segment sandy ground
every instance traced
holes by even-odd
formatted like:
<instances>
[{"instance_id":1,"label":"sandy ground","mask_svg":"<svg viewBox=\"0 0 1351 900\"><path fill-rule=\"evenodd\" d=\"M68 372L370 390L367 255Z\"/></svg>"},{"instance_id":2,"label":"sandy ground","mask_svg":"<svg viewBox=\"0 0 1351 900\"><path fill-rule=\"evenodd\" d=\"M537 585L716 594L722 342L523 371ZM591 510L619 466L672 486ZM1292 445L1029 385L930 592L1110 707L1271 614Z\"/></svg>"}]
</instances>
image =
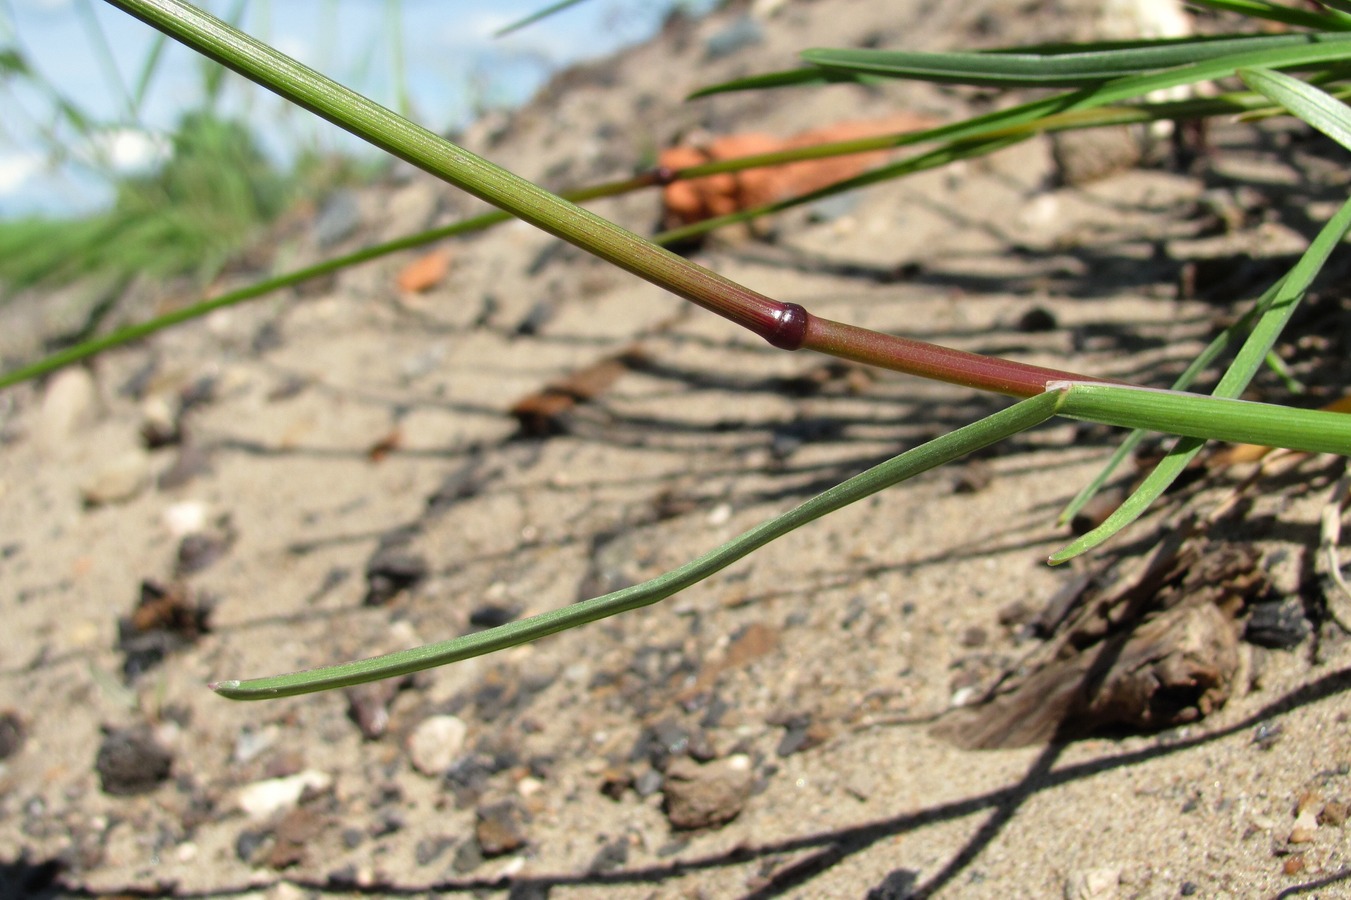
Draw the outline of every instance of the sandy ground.
<instances>
[{"instance_id":1,"label":"sandy ground","mask_svg":"<svg viewBox=\"0 0 1351 900\"><path fill-rule=\"evenodd\" d=\"M222 312L53 379L0 394L0 714L0 891L4 896L433 894L528 897L1163 897L1351 896L1349 644L1326 614L1315 566L1320 520L1343 464L1329 457L1207 468L1152 515L1087 560L1053 570L1043 560L1068 538L1055 514L1108 457L1116 434L1057 423L869 500L772 545L708 583L641 612L373 690L241 705L214 696L207 681L287 671L457 635L482 624L554 608L658 574L877 460L998 408L999 399L778 350L521 225L450 245L450 275L426 294L401 294L394 277L415 255L378 262L301 293ZM1045 365L1162 385L1299 251L1336 200L1345 161L1323 143L1279 125L1218 129L1195 174L1166 165L1134 167L1069 187L1046 139L777 220L771 240L720 239L694 254L716 271L828 317ZM481 122L464 137L470 147L555 187L629 172L681 134L751 129L784 135L832 121L910 112L954 118L980 101L969 92L912 86L733 96L682 105L684 91L728 76L786 67L806 45L946 47L1086 36L1091 4L817 2L786 2L770 16L729 9L598 66L569 72L527 109ZM1125 581L1192 521L1200 547L1255 548L1247 594L1202 575L1232 654L1220 701L1151 728L1119 726L1076 739L975 751L950 738L954 707L979 718L985 691L1064 635L1028 622L1057 599ZM418 173L352 195L358 229L321 252L307 226L276 238L277 269L452 219L477 207ZM1346 297L1331 287L1313 296L1284 349L1316 391L1347 384ZM559 434L523 437L512 405L551 382L627 351L614 384L555 421ZM595 207L635 229L657 220L657 198L645 193ZM145 596L173 628L119 642L119 625ZM177 422L182 433L149 450L144 433ZM1258 606L1281 627L1254 644ZM123 316L143 314L148 300L129 296Z\"/></svg>"}]
</instances>

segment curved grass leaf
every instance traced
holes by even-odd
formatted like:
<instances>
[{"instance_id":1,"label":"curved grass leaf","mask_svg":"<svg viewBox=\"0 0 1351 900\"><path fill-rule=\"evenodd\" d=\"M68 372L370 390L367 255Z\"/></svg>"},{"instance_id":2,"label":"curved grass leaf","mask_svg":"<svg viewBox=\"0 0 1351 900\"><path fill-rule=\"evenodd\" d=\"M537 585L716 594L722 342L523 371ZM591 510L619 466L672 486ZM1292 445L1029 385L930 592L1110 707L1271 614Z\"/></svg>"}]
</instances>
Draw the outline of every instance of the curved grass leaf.
<instances>
[{"instance_id":1,"label":"curved grass leaf","mask_svg":"<svg viewBox=\"0 0 1351 900\"><path fill-rule=\"evenodd\" d=\"M1262 69L1239 69L1238 74L1247 85L1285 108L1309 125L1336 141L1346 148L1351 150L1351 107L1316 87L1280 72Z\"/></svg>"},{"instance_id":2,"label":"curved grass leaf","mask_svg":"<svg viewBox=\"0 0 1351 900\"><path fill-rule=\"evenodd\" d=\"M992 87L1084 87L1127 76L1199 63L1232 55L1303 46L1326 40L1348 40L1351 36L1288 34L1233 38L1189 38L1134 42L1118 49L1102 49L1102 45L1071 45L1042 52L963 52L941 53L845 49L813 49L800 54L804 61L823 68L847 73Z\"/></svg>"},{"instance_id":3,"label":"curved grass leaf","mask_svg":"<svg viewBox=\"0 0 1351 900\"><path fill-rule=\"evenodd\" d=\"M492 36L497 39L512 33L585 1L586 0L559 0L526 16L516 20L494 32Z\"/></svg>"},{"instance_id":4,"label":"curved grass leaf","mask_svg":"<svg viewBox=\"0 0 1351 900\"><path fill-rule=\"evenodd\" d=\"M1190 0L1194 5L1237 14L1245 17L1264 20L1313 29L1344 30L1351 29L1351 17L1330 10L1322 13L1298 8L1268 0Z\"/></svg>"},{"instance_id":5,"label":"curved grass leaf","mask_svg":"<svg viewBox=\"0 0 1351 900\"><path fill-rule=\"evenodd\" d=\"M1212 394L1219 398L1237 398L1248 385L1287 323L1311 283L1351 228L1351 200L1348 200L1320 231L1296 264L1274 290L1272 300ZM1204 440L1193 438L1180 439L1132 495L1102 524L1051 556L1048 561L1055 566L1099 545L1138 518L1167 489L1204 444Z\"/></svg>"},{"instance_id":6,"label":"curved grass leaf","mask_svg":"<svg viewBox=\"0 0 1351 900\"><path fill-rule=\"evenodd\" d=\"M692 177L738 170L742 168L833 155L836 151L859 152L927 143L943 136L957 136L931 151L886 165L804 194L658 233L652 240L662 244L684 241L723 227L752 220L883 181L903 177L956 161L987 155L1035 134L1158 121L1194 119L1225 115L1252 115L1281 111L1260 94L1243 92L1188 100L1075 109L1061 113L1036 115L1044 107L1041 101L931 129L798 149L771 160L769 155L723 161L680 173Z\"/></svg>"},{"instance_id":7,"label":"curved grass leaf","mask_svg":"<svg viewBox=\"0 0 1351 900\"><path fill-rule=\"evenodd\" d=\"M615 592L484 631L405 651L316 670L242 681L222 681L211 687L229 699L250 700L275 698L353 685L439 666L496 651L661 601L707 578L758 549L804 525L905 480L1036 425L1053 416L1063 394L1050 391L1028 399L904 453L847 480L680 567L648 581Z\"/></svg>"},{"instance_id":8,"label":"curved grass leaf","mask_svg":"<svg viewBox=\"0 0 1351 900\"><path fill-rule=\"evenodd\" d=\"M1205 349L1192 360L1170 387L1175 391L1185 391L1224 351L1238 336L1249 331L1254 321L1270 306L1283 282L1283 278L1266 291L1256 304L1237 321L1227 327L1209 343ZM1134 450L1149 432L1136 428L1121 442L1097 476L1084 487L1062 511L1057 519L1057 523L1063 525L1069 522L1101 489L1116 469Z\"/></svg>"},{"instance_id":9,"label":"curved grass leaf","mask_svg":"<svg viewBox=\"0 0 1351 900\"><path fill-rule=\"evenodd\" d=\"M135 341L170 327L205 315L217 309L238 304L388 255L451 237L474 232L513 219L507 212L493 211L442 227L382 243L250 285L120 329L106 335L87 340L0 375L0 389L41 376L109 349ZM652 177L638 177L582 189L564 194L568 199L578 202L617 194L653 183ZM10 250L0 242L0 254ZM18 258L27 255L17 251L12 254ZM102 226L97 220L91 220L94 225Z\"/></svg>"},{"instance_id":10,"label":"curved grass leaf","mask_svg":"<svg viewBox=\"0 0 1351 900\"><path fill-rule=\"evenodd\" d=\"M1108 425L1145 428L1152 431L1206 440L1267 444L1303 452L1351 455L1351 415L1244 401L1220 395L1211 396L1102 383L1076 383L1056 413L1061 416Z\"/></svg>"},{"instance_id":11,"label":"curved grass leaf","mask_svg":"<svg viewBox=\"0 0 1351 900\"><path fill-rule=\"evenodd\" d=\"M759 90L784 87L817 86L838 83L869 83L881 80L873 77L854 73L832 71L818 67L809 67L755 75L701 88L687 95L686 100L698 99L716 94L747 90Z\"/></svg>"}]
</instances>

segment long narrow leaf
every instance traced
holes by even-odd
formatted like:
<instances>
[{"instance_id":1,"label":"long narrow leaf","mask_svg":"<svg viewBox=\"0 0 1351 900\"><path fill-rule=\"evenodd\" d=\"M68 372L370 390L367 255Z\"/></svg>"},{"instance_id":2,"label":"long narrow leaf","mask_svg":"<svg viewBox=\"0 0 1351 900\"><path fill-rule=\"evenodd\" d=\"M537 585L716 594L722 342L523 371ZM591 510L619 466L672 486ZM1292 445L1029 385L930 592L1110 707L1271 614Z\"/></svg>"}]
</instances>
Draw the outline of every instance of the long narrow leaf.
<instances>
[{"instance_id":1,"label":"long narrow leaf","mask_svg":"<svg viewBox=\"0 0 1351 900\"><path fill-rule=\"evenodd\" d=\"M499 38L505 36L585 1L583 0L560 0L521 18L516 20L494 32L492 37Z\"/></svg>"},{"instance_id":2,"label":"long narrow leaf","mask_svg":"<svg viewBox=\"0 0 1351 900\"><path fill-rule=\"evenodd\" d=\"M348 686L426 669L493 652L658 602L709 577L756 550L806 524L914 476L1048 420L1063 400L1064 392L1047 392L1020 402L1004 410L894 457L816 496L789 511L746 532L685 565L641 584L482 632L387 655L319 669L266 678L223 681L211 686L224 697L240 700L268 699Z\"/></svg>"},{"instance_id":3,"label":"long narrow leaf","mask_svg":"<svg viewBox=\"0 0 1351 900\"><path fill-rule=\"evenodd\" d=\"M1238 73L1247 85L1289 110L1293 114L1346 148L1351 150L1351 107L1318 88L1283 73L1264 69L1240 69Z\"/></svg>"},{"instance_id":4,"label":"long narrow leaf","mask_svg":"<svg viewBox=\"0 0 1351 900\"><path fill-rule=\"evenodd\" d=\"M1237 321L1231 324L1212 340L1202 352L1198 354L1171 385L1171 390L1184 391L1216 360L1239 335L1248 332L1256 318L1267 310L1277 295L1284 278L1266 291L1256 304ZM1061 512L1057 520L1059 524L1067 524L1099 492L1115 470L1134 450L1149 432L1137 428L1122 441L1095 478L1090 481Z\"/></svg>"},{"instance_id":5,"label":"long narrow leaf","mask_svg":"<svg viewBox=\"0 0 1351 900\"><path fill-rule=\"evenodd\" d=\"M1351 200L1348 200L1321 230L1292 269L1283 279L1269 307L1256 325L1213 393L1217 398L1237 398L1250 382L1311 283L1324 266L1328 258L1351 229ZM1060 564L1099 545L1138 518L1173 482L1204 444L1204 440L1185 438L1178 442L1131 496L1104 523L1049 557L1050 564Z\"/></svg>"},{"instance_id":6,"label":"long narrow leaf","mask_svg":"<svg viewBox=\"0 0 1351 900\"><path fill-rule=\"evenodd\" d=\"M1351 39L1351 35L1323 36L1300 34L1290 34L1232 38L1193 38L1157 40L1113 50L1074 45L1049 52L957 52L943 53L845 49L812 49L800 54L804 61L823 68L846 73L997 87L1084 87L1117 78L1207 61L1237 54L1305 46L1323 39L1342 40Z\"/></svg>"},{"instance_id":7,"label":"long narrow leaf","mask_svg":"<svg viewBox=\"0 0 1351 900\"><path fill-rule=\"evenodd\" d=\"M740 168L829 156L837 150L863 152L931 142L938 136L957 136L933 150L894 162L804 194L659 233L652 238L660 244L684 241L726 226L748 221L859 188L931 169L954 161L987 155L1037 134L1118 125L1260 113L1280 110L1259 94L1243 92L1189 100L1076 109L1061 113L1034 114L1045 101L926 130L805 148L778 155L764 155L720 162L681 173L690 177L740 170Z\"/></svg>"},{"instance_id":8,"label":"long narrow leaf","mask_svg":"<svg viewBox=\"0 0 1351 900\"><path fill-rule=\"evenodd\" d=\"M104 351L148 336L162 330L205 315L217 309L238 304L385 256L447 238L474 232L512 219L507 212L493 211L451 224L389 241L252 284L216 297L201 301L145 321L125 326L109 334L84 341L51 354L32 363L0 374L0 389L46 374ZM651 177L638 177L577 190L563 194L567 199L578 202L617 194L654 183Z\"/></svg>"},{"instance_id":9,"label":"long narrow leaf","mask_svg":"<svg viewBox=\"0 0 1351 900\"><path fill-rule=\"evenodd\" d=\"M832 71L818 67L807 67L751 76L701 88L687 95L686 100L698 99L716 94L748 90L761 90L773 88L823 85L835 83L866 83L880 81L876 78L854 73Z\"/></svg>"},{"instance_id":10,"label":"long narrow leaf","mask_svg":"<svg viewBox=\"0 0 1351 900\"><path fill-rule=\"evenodd\" d=\"M1313 29L1348 30L1351 26L1351 17L1330 11L1322 13L1297 8L1268 0L1189 0L1195 5L1237 14L1248 18L1263 19Z\"/></svg>"},{"instance_id":11,"label":"long narrow leaf","mask_svg":"<svg viewBox=\"0 0 1351 900\"><path fill-rule=\"evenodd\" d=\"M1130 427L1140 427L1159 432L1197 438L1278 446L1305 452L1323 452L1351 455L1351 415L1337 412L1299 409L1214 396L1105 384L1075 384L1058 411L1058 415L1103 424Z\"/></svg>"}]
</instances>

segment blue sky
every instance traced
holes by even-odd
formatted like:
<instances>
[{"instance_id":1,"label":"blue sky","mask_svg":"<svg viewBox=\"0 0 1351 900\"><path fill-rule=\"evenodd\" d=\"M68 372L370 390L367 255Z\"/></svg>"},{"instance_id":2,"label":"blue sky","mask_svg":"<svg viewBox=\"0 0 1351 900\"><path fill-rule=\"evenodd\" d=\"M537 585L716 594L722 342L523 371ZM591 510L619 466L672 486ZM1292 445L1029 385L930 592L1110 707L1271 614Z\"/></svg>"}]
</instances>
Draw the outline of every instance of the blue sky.
<instances>
[{"instance_id":1,"label":"blue sky","mask_svg":"<svg viewBox=\"0 0 1351 900\"><path fill-rule=\"evenodd\" d=\"M673 0L591 0L500 40L490 37L495 30L548 4L548 0L244 0L241 27L309 65L390 106L398 105L393 47L402 40L405 76L414 119L440 131L466 123L476 104L501 105L525 100L557 66L602 54L653 34ZM109 198L106 182L93 169L106 163L131 171L151 164L163 147L162 133L202 98L203 62L185 48L169 43L135 121L128 110L128 98L157 35L147 26L97 0L0 0L0 49L16 48L41 80L99 124L92 142L61 122L49 93L15 77L0 82L0 218L33 213L65 213L96 207ZM283 159L298 141L359 151L354 140L231 75L222 96L222 109L246 117L263 136L272 155ZM204 0L198 5L227 16L242 0ZM74 159L52 167L50 150L57 145L68 148Z\"/></svg>"}]
</instances>

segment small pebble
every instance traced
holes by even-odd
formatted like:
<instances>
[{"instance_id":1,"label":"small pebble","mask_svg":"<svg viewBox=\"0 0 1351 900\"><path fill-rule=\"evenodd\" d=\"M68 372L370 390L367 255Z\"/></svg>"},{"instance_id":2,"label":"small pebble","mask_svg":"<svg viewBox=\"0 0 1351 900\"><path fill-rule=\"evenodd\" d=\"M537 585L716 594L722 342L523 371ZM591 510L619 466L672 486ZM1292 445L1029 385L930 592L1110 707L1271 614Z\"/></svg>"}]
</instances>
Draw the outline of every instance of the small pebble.
<instances>
[{"instance_id":1,"label":"small pebble","mask_svg":"<svg viewBox=\"0 0 1351 900\"><path fill-rule=\"evenodd\" d=\"M691 739L691 732L672 717L666 717L645 728L629 755L631 762L645 759L658 769L664 769L671 758L687 754Z\"/></svg>"},{"instance_id":2,"label":"small pebble","mask_svg":"<svg viewBox=\"0 0 1351 900\"><path fill-rule=\"evenodd\" d=\"M484 855L475 841L465 841L458 846L451 867L458 873L464 874L473 870L484 862Z\"/></svg>"},{"instance_id":3,"label":"small pebble","mask_svg":"<svg viewBox=\"0 0 1351 900\"><path fill-rule=\"evenodd\" d=\"M420 722L409 736L407 746L414 769L425 775L435 777L447 772L462 753L468 727L461 719L452 715L432 715Z\"/></svg>"},{"instance_id":4,"label":"small pebble","mask_svg":"<svg viewBox=\"0 0 1351 900\"><path fill-rule=\"evenodd\" d=\"M1340 827L1347 821L1349 808L1347 801L1334 800L1327 802L1319 813L1317 818L1318 824Z\"/></svg>"},{"instance_id":5,"label":"small pebble","mask_svg":"<svg viewBox=\"0 0 1351 900\"><path fill-rule=\"evenodd\" d=\"M236 764L243 765L252 761L274 745L280 735L280 728L275 725L267 725L260 728L244 727L236 739L230 759Z\"/></svg>"},{"instance_id":6,"label":"small pebble","mask_svg":"<svg viewBox=\"0 0 1351 900\"><path fill-rule=\"evenodd\" d=\"M40 440L47 448L54 449L92 421L96 394L94 380L86 369L73 365L54 374L47 384L43 395L36 432Z\"/></svg>"},{"instance_id":7,"label":"small pebble","mask_svg":"<svg viewBox=\"0 0 1351 900\"><path fill-rule=\"evenodd\" d=\"M1313 841L1318 828L1317 815L1311 810L1298 814L1287 841L1292 844L1298 844L1309 843Z\"/></svg>"},{"instance_id":8,"label":"small pebble","mask_svg":"<svg viewBox=\"0 0 1351 900\"><path fill-rule=\"evenodd\" d=\"M415 847L415 860L418 866L425 866L430 864L440 857L446 850L455 845L455 838L442 835L420 840Z\"/></svg>"},{"instance_id":9,"label":"small pebble","mask_svg":"<svg viewBox=\"0 0 1351 900\"><path fill-rule=\"evenodd\" d=\"M150 449L156 449L177 443L181 437L179 422L174 410L168 399L161 395L153 395L142 402L140 434L144 445Z\"/></svg>"},{"instance_id":10,"label":"small pebble","mask_svg":"<svg viewBox=\"0 0 1351 900\"><path fill-rule=\"evenodd\" d=\"M184 536L179 544L175 569L177 574L181 576L199 572L207 568L224 556L234 543L234 534L227 530L220 532L198 532Z\"/></svg>"},{"instance_id":11,"label":"small pebble","mask_svg":"<svg viewBox=\"0 0 1351 900\"><path fill-rule=\"evenodd\" d=\"M676 758L666 769L664 784L665 810L670 824L676 829L690 829L720 826L730 821L740 813L750 795L754 777L749 757L739 754L717 762L701 765L687 758Z\"/></svg>"},{"instance_id":12,"label":"small pebble","mask_svg":"<svg viewBox=\"0 0 1351 900\"><path fill-rule=\"evenodd\" d=\"M366 740L375 740L383 736L388 729L390 720L390 709L398 694L412 683L412 676L408 675L350 687L343 690L348 702L348 716L357 726Z\"/></svg>"},{"instance_id":13,"label":"small pebble","mask_svg":"<svg viewBox=\"0 0 1351 900\"><path fill-rule=\"evenodd\" d=\"M983 646L988 642L988 635L984 628L977 626L970 626L964 630L960 638L960 642L963 647L971 648L975 648Z\"/></svg>"},{"instance_id":14,"label":"small pebble","mask_svg":"<svg viewBox=\"0 0 1351 900\"><path fill-rule=\"evenodd\" d=\"M386 548L377 552L368 562L366 572L368 588L364 603L369 606L379 606L389 601L400 592L414 587L427 577L430 568L425 558L421 554L413 553L397 548Z\"/></svg>"},{"instance_id":15,"label":"small pebble","mask_svg":"<svg viewBox=\"0 0 1351 900\"><path fill-rule=\"evenodd\" d=\"M135 497L149 482L150 468L149 456L141 449L129 449L106 461L81 483L80 492L84 503L89 506L98 506L124 502Z\"/></svg>"},{"instance_id":16,"label":"small pebble","mask_svg":"<svg viewBox=\"0 0 1351 900\"><path fill-rule=\"evenodd\" d=\"M819 721L815 721L807 714L792 716L784 723L786 730L776 749L776 755L781 758L816 747L825 742L830 736L829 727Z\"/></svg>"},{"instance_id":17,"label":"small pebble","mask_svg":"<svg viewBox=\"0 0 1351 900\"><path fill-rule=\"evenodd\" d=\"M603 846L597 853L588 867L588 872L604 872L613 870L625 864L628 860L629 843L627 839L621 837Z\"/></svg>"},{"instance_id":18,"label":"small pebble","mask_svg":"<svg viewBox=\"0 0 1351 900\"><path fill-rule=\"evenodd\" d=\"M236 838L234 847L236 856L240 861L250 864L255 863L262 856L261 852L271 837L271 832L264 829L245 829L239 833Z\"/></svg>"},{"instance_id":19,"label":"small pebble","mask_svg":"<svg viewBox=\"0 0 1351 900\"><path fill-rule=\"evenodd\" d=\"M1264 751L1270 751L1283 736L1283 726L1279 723L1274 724L1262 723L1256 728L1251 742Z\"/></svg>"},{"instance_id":20,"label":"small pebble","mask_svg":"<svg viewBox=\"0 0 1351 900\"><path fill-rule=\"evenodd\" d=\"M1024 333L1036 333L1052 331L1058 327L1058 322L1054 314L1042 307L1034 307L1024 312L1017 322L1017 329Z\"/></svg>"},{"instance_id":21,"label":"small pebble","mask_svg":"<svg viewBox=\"0 0 1351 900\"><path fill-rule=\"evenodd\" d=\"M664 780L661 773L653 769L647 769L633 779L633 788L639 797L648 797L661 790Z\"/></svg>"},{"instance_id":22,"label":"small pebble","mask_svg":"<svg viewBox=\"0 0 1351 900\"><path fill-rule=\"evenodd\" d=\"M320 209L311 226L311 231L314 242L322 250L329 249L354 233L361 223L360 209L355 193L348 189L339 189L332 192L323 202Z\"/></svg>"},{"instance_id":23,"label":"small pebble","mask_svg":"<svg viewBox=\"0 0 1351 900\"><path fill-rule=\"evenodd\" d=\"M469 624L477 628L491 628L506 624L517 618L521 613L521 608L511 605L486 603L477 607L470 613Z\"/></svg>"},{"instance_id":24,"label":"small pebble","mask_svg":"<svg viewBox=\"0 0 1351 900\"><path fill-rule=\"evenodd\" d=\"M199 501L185 501L169 506L163 513L162 520L166 529L173 537L181 539L191 534L204 530L207 524L207 506Z\"/></svg>"},{"instance_id":25,"label":"small pebble","mask_svg":"<svg viewBox=\"0 0 1351 900\"><path fill-rule=\"evenodd\" d=\"M889 873L880 884L869 890L865 900L910 900L918 884L919 878L919 873L913 870L905 869L896 869Z\"/></svg>"},{"instance_id":26,"label":"small pebble","mask_svg":"<svg viewBox=\"0 0 1351 900\"><path fill-rule=\"evenodd\" d=\"M1119 896L1120 870L1116 868L1100 867L1102 868L1083 869L1070 873L1065 882L1064 891L1065 900L1110 900Z\"/></svg>"},{"instance_id":27,"label":"small pebble","mask_svg":"<svg viewBox=\"0 0 1351 900\"><path fill-rule=\"evenodd\" d=\"M478 845L484 857L500 856L518 849L528 843L524 828L526 812L513 800L507 800L479 808L477 814L476 837Z\"/></svg>"},{"instance_id":28,"label":"small pebble","mask_svg":"<svg viewBox=\"0 0 1351 900\"><path fill-rule=\"evenodd\" d=\"M241 788L236 795L236 805L250 818L256 821L264 820L285 809L295 807L307 789L314 792L326 791L332 783L331 776L318 770L308 769L292 775L255 782Z\"/></svg>"},{"instance_id":29,"label":"small pebble","mask_svg":"<svg viewBox=\"0 0 1351 900\"><path fill-rule=\"evenodd\" d=\"M1243 635L1245 641L1263 647L1277 649L1290 649L1297 646L1309 636L1310 630L1302 608L1297 598L1278 602L1256 603L1252 607Z\"/></svg>"},{"instance_id":30,"label":"small pebble","mask_svg":"<svg viewBox=\"0 0 1351 900\"><path fill-rule=\"evenodd\" d=\"M7 759L19 752L25 742L26 732L23 721L19 715L13 711L6 711L0 714L0 760Z\"/></svg>"},{"instance_id":31,"label":"small pebble","mask_svg":"<svg viewBox=\"0 0 1351 900\"><path fill-rule=\"evenodd\" d=\"M169 777L173 759L172 753L158 742L150 729L144 725L131 728L110 730L106 733L98 751L95 765L104 793L117 796L126 796L146 793L153 790Z\"/></svg>"},{"instance_id":32,"label":"small pebble","mask_svg":"<svg viewBox=\"0 0 1351 900\"><path fill-rule=\"evenodd\" d=\"M172 464L159 475L156 481L157 488L165 491L174 490L189 483L198 476L211 471L211 455L208 449L193 441L185 441L178 446L177 455Z\"/></svg>"}]
</instances>

